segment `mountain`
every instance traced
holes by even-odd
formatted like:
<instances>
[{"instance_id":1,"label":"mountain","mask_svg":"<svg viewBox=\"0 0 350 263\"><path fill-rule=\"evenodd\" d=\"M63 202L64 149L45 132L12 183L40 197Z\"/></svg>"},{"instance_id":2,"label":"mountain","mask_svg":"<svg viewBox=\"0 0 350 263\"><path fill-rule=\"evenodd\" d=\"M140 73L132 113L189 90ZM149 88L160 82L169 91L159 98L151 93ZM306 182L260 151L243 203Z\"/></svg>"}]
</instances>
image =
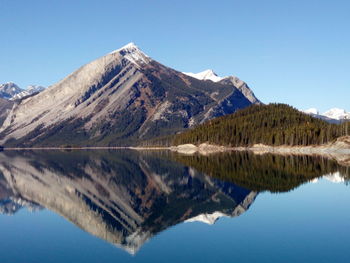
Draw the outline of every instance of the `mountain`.
<instances>
[{"instance_id":1,"label":"mountain","mask_svg":"<svg viewBox=\"0 0 350 263\"><path fill-rule=\"evenodd\" d=\"M31 85L27 87L28 88L18 93L11 97L11 100L15 100L22 99L28 96L34 95L38 93L43 91L45 88L45 87L37 85Z\"/></svg>"},{"instance_id":2,"label":"mountain","mask_svg":"<svg viewBox=\"0 0 350 263\"><path fill-rule=\"evenodd\" d=\"M0 128L9 113L13 105L13 102L6 99L0 98Z\"/></svg>"},{"instance_id":3,"label":"mountain","mask_svg":"<svg viewBox=\"0 0 350 263\"><path fill-rule=\"evenodd\" d=\"M284 145L317 145L326 143L336 139L336 138L350 134L350 126L345 124L339 125L329 123L301 112L293 107L283 104L271 104L267 105L254 105L231 114L214 119L183 132L174 136L173 145L190 144L199 144L208 142L212 144L238 147L243 146L251 146L255 144L261 144L277 146Z\"/></svg>"},{"instance_id":4,"label":"mountain","mask_svg":"<svg viewBox=\"0 0 350 263\"><path fill-rule=\"evenodd\" d=\"M323 113L321 113L315 108L311 108L309 109L301 111L312 116L326 121L330 123L334 123L338 124L346 120L350 120L350 112L345 111L344 109L334 108L331 109Z\"/></svg>"},{"instance_id":5,"label":"mountain","mask_svg":"<svg viewBox=\"0 0 350 263\"><path fill-rule=\"evenodd\" d=\"M242 93L251 103L255 104L259 104L261 103L256 97L252 91L245 82L234 76L223 77L219 77L213 70L209 69L202 72L196 73L183 73L185 74L200 80L209 80L222 84L228 85L232 85L239 89Z\"/></svg>"},{"instance_id":6,"label":"mountain","mask_svg":"<svg viewBox=\"0 0 350 263\"><path fill-rule=\"evenodd\" d=\"M0 98L6 99L9 100L16 100L21 99L28 96L36 94L44 90L45 88L41 86L37 85L31 85L29 86L25 89L21 89L19 86L12 82L8 82L0 85Z\"/></svg>"},{"instance_id":7,"label":"mountain","mask_svg":"<svg viewBox=\"0 0 350 263\"><path fill-rule=\"evenodd\" d=\"M254 201L257 193L234 184L221 181L200 173L189 167L177 163L156 154L144 153L122 150L124 151L74 151L70 152L50 151L45 153L38 151L22 151L15 154L5 151L0 153L0 213L12 214L19 210L21 205L35 210L46 208L60 215L82 229L133 254L141 247L143 243L158 233L172 226L188 220L192 221L199 220L203 214L220 215L233 217L244 213Z\"/></svg>"},{"instance_id":8,"label":"mountain","mask_svg":"<svg viewBox=\"0 0 350 263\"><path fill-rule=\"evenodd\" d=\"M332 119L339 120L350 120L350 112L348 112L343 109L335 108L333 108L323 113L322 115Z\"/></svg>"},{"instance_id":9,"label":"mountain","mask_svg":"<svg viewBox=\"0 0 350 263\"><path fill-rule=\"evenodd\" d=\"M218 82L224 78L218 76L213 70L209 69L202 72L197 73L183 72L185 74L194 78L201 80L210 80L214 82Z\"/></svg>"},{"instance_id":10,"label":"mountain","mask_svg":"<svg viewBox=\"0 0 350 263\"><path fill-rule=\"evenodd\" d=\"M80 68L56 84L48 88L35 96L20 101L12 110L0 131L0 143L9 146L58 146L65 145L88 146L110 146L133 145L145 140L164 135L174 134L195 125L216 117L231 113L255 103L259 103L248 86L234 78L223 79L217 82L197 79L165 66L144 54L135 44L131 43L119 49L114 51Z\"/></svg>"},{"instance_id":11,"label":"mountain","mask_svg":"<svg viewBox=\"0 0 350 263\"><path fill-rule=\"evenodd\" d=\"M23 89L22 89L15 84L16 83L10 82L8 82L4 84L0 84L0 98L6 99L10 99L17 94L23 91Z\"/></svg>"},{"instance_id":12,"label":"mountain","mask_svg":"<svg viewBox=\"0 0 350 263\"><path fill-rule=\"evenodd\" d=\"M14 104L14 101L17 100L22 99L29 96L34 95L44 90L45 88L41 86L32 85L27 87L26 91L22 89L12 82L7 82L9 83L1 84L0 87L0 128L9 114Z\"/></svg>"}]
</instances>

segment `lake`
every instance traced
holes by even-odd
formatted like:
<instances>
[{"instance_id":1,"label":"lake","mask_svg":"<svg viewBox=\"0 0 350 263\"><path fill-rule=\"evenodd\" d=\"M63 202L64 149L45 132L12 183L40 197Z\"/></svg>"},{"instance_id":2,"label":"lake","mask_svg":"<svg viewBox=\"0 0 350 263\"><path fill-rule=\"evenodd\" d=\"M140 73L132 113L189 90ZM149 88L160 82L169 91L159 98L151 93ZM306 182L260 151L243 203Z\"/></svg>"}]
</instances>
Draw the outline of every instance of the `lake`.
<instances>
[{"instance_id":1,"label":"lake","mask_svg":"<svg viewBox=\"0 0 350 263\"><path fill-rule=\"evenodd\" d=\"M0 263L85 262L304 262L349 262L350 210L349 167L339 165L336 161L320 157L303 156L257 155L246 152L223 153L205 156L201 155L183 155L166 151L141 152L129 150L83 150L65 151L44 150L40 151L0 151Z\"/></svg>"}]
</instances>

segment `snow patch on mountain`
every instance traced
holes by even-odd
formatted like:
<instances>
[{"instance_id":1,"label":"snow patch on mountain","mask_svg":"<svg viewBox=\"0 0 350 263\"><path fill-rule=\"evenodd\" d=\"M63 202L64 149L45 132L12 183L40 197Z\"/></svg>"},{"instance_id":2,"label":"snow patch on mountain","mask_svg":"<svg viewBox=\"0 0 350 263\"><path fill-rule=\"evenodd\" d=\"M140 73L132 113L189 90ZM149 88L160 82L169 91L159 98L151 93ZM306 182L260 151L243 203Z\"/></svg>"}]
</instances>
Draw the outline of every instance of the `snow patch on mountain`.
<instances>
[{"instance_id":1,"label":"snow patch on mountain","mask_svg":"<svg viewBox=\"0 0 350 263\"><path fill-rule=\"evenodd\" d=\"M182 73L200 80L210 80L214 82L218 82L223 79L224 79L223 77L219 77L213 70L209 69L198 73L184 72Z\"/></svg>"}]
</instances>

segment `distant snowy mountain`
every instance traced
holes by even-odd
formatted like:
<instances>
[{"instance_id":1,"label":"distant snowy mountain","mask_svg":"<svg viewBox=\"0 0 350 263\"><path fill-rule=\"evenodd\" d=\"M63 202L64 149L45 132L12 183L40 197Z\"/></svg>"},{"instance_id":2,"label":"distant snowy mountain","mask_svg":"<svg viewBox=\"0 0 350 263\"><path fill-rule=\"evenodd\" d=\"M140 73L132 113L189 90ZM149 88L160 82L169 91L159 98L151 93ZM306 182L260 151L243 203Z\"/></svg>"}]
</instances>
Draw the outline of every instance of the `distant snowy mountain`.
<instances>
[{"instance_id":1,"label":"distant snowy mountain","mask_svg":"<svg viewBox=\"0 0 350 263\"><path fill-rule=\"evenodd\" d=\"M28 89L23 89L19 87L19 86L12 82L8 82L4 84L0 84L0 98L8 100L15 100L23 98L40 92L44 90L45 88L41 86L37 85L31 85L26 88Z\"/></svg>"},{"instance_id":2,"label":"distant snowy mountain","mask_svg":"<svg viewBox=\"0 0 350 263\"><path fill-rule=\"evenodd\" d=\"M38 93L44 90L45 88L45 87L37 85L31 85L26 88L28 89L21 91L23 92L18 93L11 98L10 100L14 100L21 99L28 96Z\"/></svg>"},{"instance_id":3,"label":"distant snowy mountain","mask_svg":"<svg viewBox=\"0 0 350 263\"><path fill-rule=\"evenodd\" d=\"M213 70L209 69L198 73L184 72L183 73L194 78L201 80L210 80L214 82L217 82L223 79L223 77L219 77Z\"/></svg>"},{"instance_id":4,"label":"distant snowy mountain","mask_svg":"<svg viewBox=\"0 0 350 263\"><path fill-rule=\"evenodd\" d=\"M344 119L350 120L350 112L348 112L343 109L336 108L332 108L324 113L322 115L332 119L341 120L346 120Z\"/></svg>"},{"instance_id":5,"label":"distant snowy mountain","mask_svg":"<svg viewBox=\"0 0 350 263\"><path fill-rule=\"evenodd\" d=\"M0 98L6 99L10 99L17 94L22 92L24 90L22 89L14 83L12 82L8 82L4 84L0 84Z\"/></svg>"},{"instance_id":6,"label":"distant snowy mountain","mask_svg":"<svg viewBox=\"0 0 350 263\"><path fill-rule=\"evenodd\" d=\"M350 120L350 112L345 111L347 110L337 108L333 108L323 113L319 113L319 111L315 108L309 108L311 109L303 110L301 111L303 112L317 118L322 119L331 123L339 123L346 120Z\"/></svg>"}]
</instances>

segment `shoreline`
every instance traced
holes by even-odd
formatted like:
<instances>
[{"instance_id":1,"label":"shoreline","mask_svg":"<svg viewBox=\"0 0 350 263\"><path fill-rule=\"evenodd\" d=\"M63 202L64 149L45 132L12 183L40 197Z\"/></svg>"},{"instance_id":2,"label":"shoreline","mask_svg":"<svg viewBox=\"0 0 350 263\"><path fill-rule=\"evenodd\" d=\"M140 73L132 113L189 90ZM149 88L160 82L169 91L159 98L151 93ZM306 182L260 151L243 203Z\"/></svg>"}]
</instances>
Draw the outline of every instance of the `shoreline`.
<instances>
[{"instance_id":1,"label":"shoreline","mask_svg":"<svg viewBox=\"0 0 350 263\"><path fill-rule=\"evenodd\" d=\"M261 144L256 144L252 146L242 147L234 147L210 144L208 143L203 143L199 145L190 144L186 144L174 146L154 146L156 147L148 146L144 147L140 146L105 146L59 147L6 147L0 148L0 151L10 151L33 150L125 150L148 151L153 151L164 150L176 152L183 154L203 154L205 155L223 152L242 151L250 151L256 154L272 153L273 154L284 154L307 155L315 155L333 157L337 157L341 156L349 162L350 162L350 136L339 137L335 142L321 145L303 146L290 146L286 145L276 146L272 146Z\"/></svg>"},{"instance_id":2,"label":"shoreline","mask_svg":"<svg viewBox=\"0 0 350 263\"><path fill-rule=\"evenodd\" d=\"M329 154L334 153L341 154L350 155L350 146L347 148L335 147L331 145L307 146L289 146L285 145L279 146L274 146L259 144L251 146L243 147L245 146L238 147L234 147L218 145L204 143L197 146L193 144L186 144L175 146L158 146L154 147L150 146L145 147L139 146L106 146L98 147L100 146L66 147L8 147L0 148L0 151L19 150L115 150L125 149L141 151L146 150L168 150L177 152L182 153L196 153L194 152L203 153L215 153L233 151L251 151L255 152L284 153L309 154Z\"/></svg>"},{"instance_id":3,"label":"shoreline","mask_svg":"<svg viewBox=\"0 0 350 263\"><path fill-rule=\"evenodd\" d=\"M41 150L45 151L56 150L66 151L83 150L124 150L147 151L169 151L181 154L188 155L200 154L201 155L213 155L218 153L241 152L247 151L256 154L265 154L288 155L320 156L337 161L341 165L346 166L350 166L350 146L342 147L336 146L332 144L316 146L271 146L259 144L248 147L232 147L207 144L201 144L197 146L192 144L186 144L182 145L165 147L140 147L136 146L114 147L31 147L13 147L0 149L0 152L11 151L20 151Z\"/></svg>"}]
</instances>

